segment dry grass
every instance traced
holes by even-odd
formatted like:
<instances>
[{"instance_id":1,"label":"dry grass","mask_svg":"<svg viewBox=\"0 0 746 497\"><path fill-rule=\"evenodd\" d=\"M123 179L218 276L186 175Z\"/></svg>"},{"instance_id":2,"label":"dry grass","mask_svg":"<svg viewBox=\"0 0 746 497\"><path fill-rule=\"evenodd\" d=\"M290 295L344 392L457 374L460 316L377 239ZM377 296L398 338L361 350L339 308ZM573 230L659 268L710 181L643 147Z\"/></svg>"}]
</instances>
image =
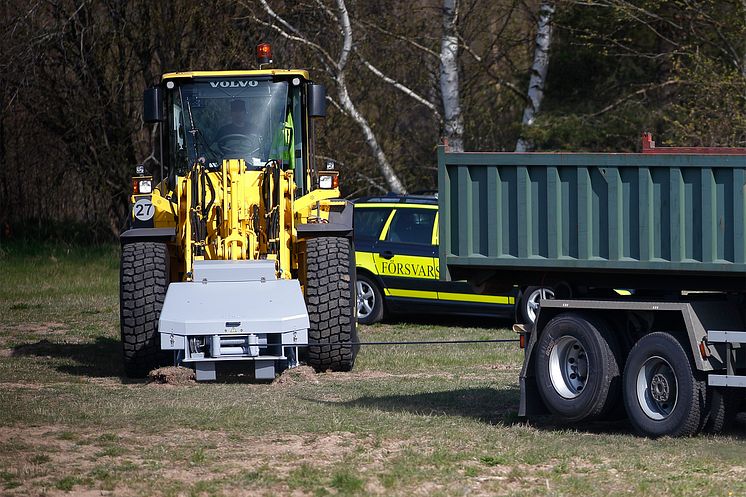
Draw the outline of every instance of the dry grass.
<instances>
[{"instance_id":1,"label":"dry grass","mask_svg":"<svg viewBox=\"0 0 746 497\"><path fill-rule=\"evenodd\" d=\"M123 379L119 353L116 255L112 250L91 254L62 253L15 255L11 249L0 264L0 495L19 496L48 495L198 496L451 495L650 495L746 496L746 442L743 429L725 436L653 441L630 436L627 425L561 426L544 419L527 424L517 418L520 353L512 344L363 348L354 372L313 375L305 368L285 373L272 384L240 381L202 385L188 380L165 388ZM363 339L511 337L505 323L486 320L417 320L361 328Z\"/></svg>"}]
</instances>

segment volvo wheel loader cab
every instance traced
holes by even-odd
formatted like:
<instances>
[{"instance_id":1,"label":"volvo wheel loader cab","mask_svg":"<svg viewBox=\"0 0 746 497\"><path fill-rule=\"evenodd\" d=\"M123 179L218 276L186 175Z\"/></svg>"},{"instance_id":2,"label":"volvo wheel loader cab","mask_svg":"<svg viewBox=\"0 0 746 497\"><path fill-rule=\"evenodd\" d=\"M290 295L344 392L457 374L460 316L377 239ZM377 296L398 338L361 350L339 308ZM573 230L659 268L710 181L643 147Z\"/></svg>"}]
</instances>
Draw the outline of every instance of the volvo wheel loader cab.
<instances>
[{"instance_id":1,"label":"volvo wheel loader cab","mask_svg":"<svg viewBox=\"0 0 746 497\"><path fill-rule=\"evenodd\" d=\"M354 253L352 246L352 204L339 198L337 171L317 168L313 150L314 120L325 115L325 88L312 82L306 70L270 70L183 72L164 74L160 83L145 91L143 120L156 125L160 146L160 170L151 175L141 165L132 181L130 225L121 235L121 330L126 374L139 378L160 365L179 364L195 367L197 380L214 380L220 363L237 360L253 365L256 379L271 379L280 370L304 361L318 370L351 370L356 356Z\"/></svg>"}]
</instances>

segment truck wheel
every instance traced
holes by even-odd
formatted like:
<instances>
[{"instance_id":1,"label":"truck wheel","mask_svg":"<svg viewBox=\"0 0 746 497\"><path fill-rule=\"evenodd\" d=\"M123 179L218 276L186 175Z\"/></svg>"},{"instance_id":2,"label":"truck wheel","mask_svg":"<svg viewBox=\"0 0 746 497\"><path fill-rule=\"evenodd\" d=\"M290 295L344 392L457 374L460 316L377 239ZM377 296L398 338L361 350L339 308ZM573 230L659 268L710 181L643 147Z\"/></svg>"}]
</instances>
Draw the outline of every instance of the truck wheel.
<instances>
[{"instance_id":1,"label":"truck wheel","mask_svg":"<svg viewBox=\"0 0 746 497\"><path fill-rule=\"evenodd\" d=\"M357 276L356 290L358 323L367 324L377 323L383 319L384 309L383 296L376 283L366 276L361 274Z\"/></svg>"},{"instance_id":2,"label":"truck wheel","mask_svg":"<svg viewBox=\"0 0 746 497\"><path fill-rule=\"evenodd\" d=\"M137 378L145 377L152 369L169 363L169 354L160 350L158 331L158 323L169 282L169 254L166 244L151 242L136 242L122 245L120 276L120 323L125 372L128 377Z\"/></svg>"},{"instance_id":3,"label":"truck wheel","mask_svg":"<svg viewBox=\"0 0 746 497\"><path fill-rule=\"evenodd\" d=\"M735 419L739 409L741 392L733 388L715 388L707 387L706 391L707 419L704 424L703 429L705 433L717 434L726 429L728 429Z\"/></svg>"},{"instance_id":4,"label":"truck wheel","mask_svg":"<svg viewBox=\"0 0 746 497\"><path fill-rule=\"evenodd\" d=\"M620 349L616 338L602 321L576 313L565 313L554 318L547 324L539 338L535 369L540 394L546 406L555 414L569 421L578 421L586 419L598 419L611 412L621 397Z\"/></svg>"},{"instance_id":5,"label":"truck wheel","mask_svg":"<svg viewBox=\"0 0 746 497\"><path fill-rule=\"evenodd\" d=\"M349 239L338 237L320 237L307 240L306 257L306 302L310 321L309 340L313 342L329 343L330 345L307 347L307 363L318 371L350 371L353 367L358 347L349 342L357 342L355 286L354 254Z\"/></svg>"},{"instance_id":6,"label":"truck wheel","mask_svg":"<svg viewBox=\"0 0 746 497\"><path fill-rule=\"evenodd\" d=\"M521 314L524 324L530 324L535 322L539 309L541 299L554 299L555 297L554 291L550 288L544 287L531 286L526 288L522 293L520 304Z\"/></svg>"},{"instance_id":7,"label":"truck wheel","mask_svg":"<svg viewBox=\"0 0 746 497\"><path fill-rule=\"evenodd\" d=\"M705 389L704 382L696 379L693 373L693 366L688 355L678 340L668 333L656 332L645 336L636 343L630 352L624 372L624 391L625 407L631 423L640 434L651 437L670 436L689 436L695 434L700 426L701 414L704 408L704 399Z\"/></svg>"}]
</instances>

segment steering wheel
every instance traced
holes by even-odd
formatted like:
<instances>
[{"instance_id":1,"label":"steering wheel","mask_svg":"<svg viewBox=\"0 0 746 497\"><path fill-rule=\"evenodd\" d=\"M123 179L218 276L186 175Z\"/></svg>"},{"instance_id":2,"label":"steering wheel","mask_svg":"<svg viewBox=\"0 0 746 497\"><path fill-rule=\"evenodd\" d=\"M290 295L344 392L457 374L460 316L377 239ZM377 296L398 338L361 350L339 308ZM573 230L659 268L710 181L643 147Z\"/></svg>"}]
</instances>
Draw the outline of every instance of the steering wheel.
<instances>
[{"instance_id":1,"label":"steering wheel","mask_svg":"<svg viewBox=\"0 0 746 497\"><path fill-rule=\"evenodd\" d=\"M225 155L234 155L242 157L250 157L262 148L262 137L257 134L243 134L235 133L225 135L218 138L215 143Z\"/></svg>"}]
</instances>

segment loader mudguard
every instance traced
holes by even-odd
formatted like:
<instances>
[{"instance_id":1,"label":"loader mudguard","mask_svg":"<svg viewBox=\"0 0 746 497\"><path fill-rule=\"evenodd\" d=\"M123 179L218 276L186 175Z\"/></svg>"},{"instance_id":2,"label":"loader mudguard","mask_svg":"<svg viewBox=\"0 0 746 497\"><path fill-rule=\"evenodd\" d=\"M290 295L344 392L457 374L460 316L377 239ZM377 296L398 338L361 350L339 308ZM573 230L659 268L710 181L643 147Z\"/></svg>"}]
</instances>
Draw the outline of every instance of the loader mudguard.
<instances>
[{"instance_id":1,"label":"loader mudguard","mask_svg":"<svg viewBox=\"0 0 746 497\"><path fill-rule=\"evenodd\" d=\"M353 204L348 201L334 201L330 206L328 222L316 223L308 223L300 224L296 226L297 233L299 238L307 239L322 236L331 236L342 237L352 239L353 235Z\"/></svg>"},{"instance_id":2,"label":"loader mudguard","mask_svg":"<svg viewBox=\"0 0 746 497\"><path fill-rule=\"evenodd\" d=\"M149 242L172 242L175 238L176 232L176 228L172 227L170 228L131 228L125 231L120 234L120 243L122 244L134 242L151 241Z\"/></svg>"}]
</instances>

